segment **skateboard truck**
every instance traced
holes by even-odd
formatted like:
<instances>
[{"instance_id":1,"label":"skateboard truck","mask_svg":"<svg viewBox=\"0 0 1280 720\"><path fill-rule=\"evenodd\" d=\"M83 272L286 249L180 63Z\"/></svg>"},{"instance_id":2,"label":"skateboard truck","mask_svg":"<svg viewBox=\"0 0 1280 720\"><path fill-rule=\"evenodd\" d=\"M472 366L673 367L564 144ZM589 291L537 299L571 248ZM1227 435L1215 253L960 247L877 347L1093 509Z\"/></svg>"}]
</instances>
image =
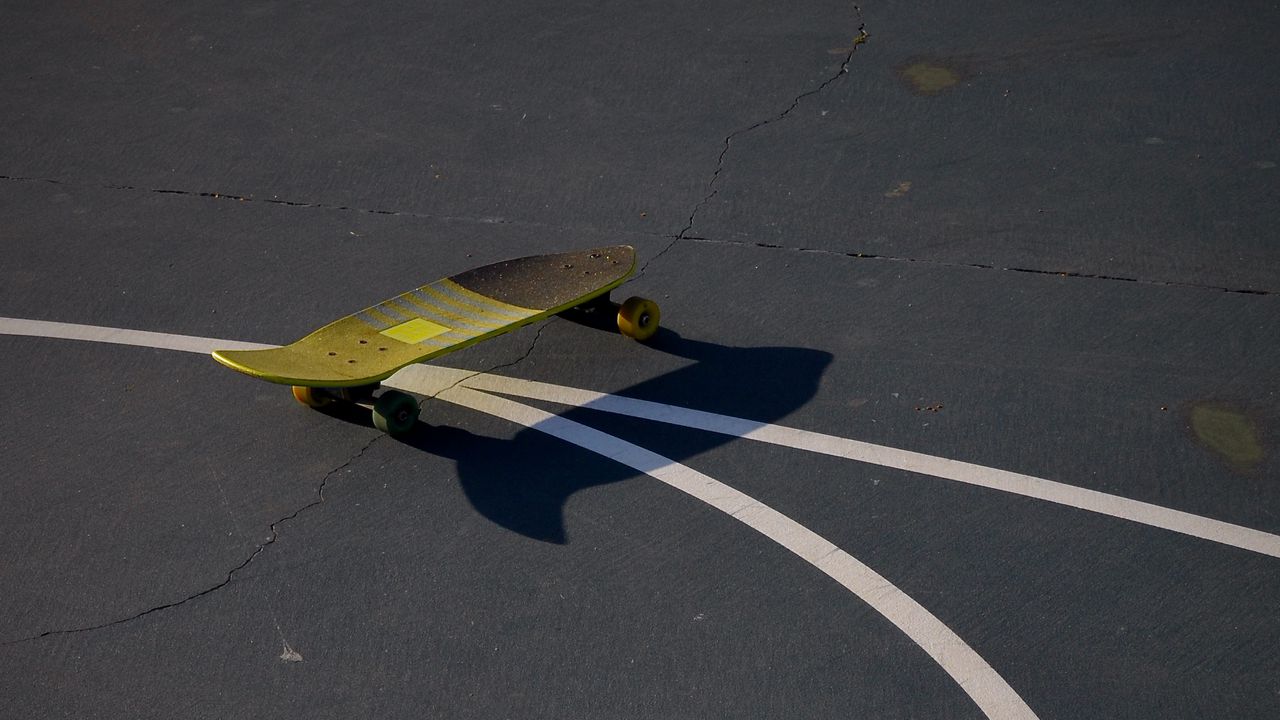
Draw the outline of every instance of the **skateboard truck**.
<instances>
[{"instance_id":1,"label":"skateboard truck","mask_svg":"<svg viewBox=\"0 0 1280 720\"><path fill-rule=\"evenodd\" d=\"M392 435L402 435L410 431L415 424L420 413L420 405L412 395L395 390L386 390L376 395L382 383L374 383L348 387L318 387L298 385L292 386L292 394L297 401L312 408L322 408L337 402L366 406L371 410L373 424L380 430Z\"/></svg>"}]
</instances>

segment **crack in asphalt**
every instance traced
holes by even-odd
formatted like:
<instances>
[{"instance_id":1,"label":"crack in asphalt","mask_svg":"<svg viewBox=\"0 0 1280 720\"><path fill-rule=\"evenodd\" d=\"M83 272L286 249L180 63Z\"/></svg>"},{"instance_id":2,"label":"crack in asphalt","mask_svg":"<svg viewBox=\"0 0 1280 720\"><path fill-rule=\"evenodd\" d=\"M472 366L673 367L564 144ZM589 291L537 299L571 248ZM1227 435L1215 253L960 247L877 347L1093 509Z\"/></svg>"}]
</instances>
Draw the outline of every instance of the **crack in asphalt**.
<instances>
[{"instance_id":1,"label":"crack in asphalt","mask_svg":"<svg viewBox=\"0 0 1280 720\"><path fill-rule=\"evenodd\" d=\"M815 88L796 96L785 110L773 116L732 132L724 138L722 148L717 159L717 164L707 185L708 192L700 202L695 205L684 228L677 234L677 238L684 239L694 226L697 214L719 191L715 187L725 166L725 160L735 139L770 124L781 121L797 108L804 99L816 95L848 73L850 64L858 48L870 38L861 19L861 9L855 5L859 20L857 32L848 51L835 74L825 80Z\"/></svg>"},{"instance_id":2,"label":"crack in asphalt","mask_svg":"<svg viewBox=\"0 0 1280 720\"><path fill-rule=\"evenodd\" d=\"M597 229L590 226L574 226L526 220L516 220L499 217L478 217L443 215L411 211L378 209L283 199L278 197L268 198L232 193L169 188L151 188L122 184L98 183L81 183L54 178L5 175L0 174L0 181L43 183L57 186L146 193L249 203L259 203L291 207L419 219L482 225L506 225L546 230ZM638 235L667 238L670 234L651 231L629 229L622 232Z\"/></svg>"},{"instance_id":3,"label":"crack in asphalt","mask_svg":"<svg viewBox=\"0 0 1280 720\"><path fill-rule=\"evenodd\" d=\"M1242 288L1181 281L1163 280L1069 270L1059 270L927 259L871 253L839 251L819 248L795 247L759 242L724 240L692 236L683 239L692 242L816 254L863 260L874 260L903 263L910 263L950 268L1000 271L1039 275L1123 282L1169 287L1178 287L1217 291L1235 294L1262 296L1280 295L1280 290Z\"/></svg>"},{"instance_id":4,"label":"crack in asphalt","mask_svg":"<svg viewBox=\"0 0 1280 720\"><path fill-rule=\"evenodd\" d=\"M446 387L428 396L429 399L435 399L465 382L480 375L491 374L497 371L514 367L530 357L534 351L544 331L555 319L554 315L545 322L540 324L531 342L522 355L514 360L496 365L485 370L475 371L463 377Z\"/></svg>"},{"instance_id":5,"label":"crack in asphalt","mask_svg":"<svg viewBox=\"0 0 1280 720\"><path fill-rule=\"evenodd\" d=\"M725 167L725 161L734 140L765 126L783 120L798 107L804 99L818 94L848 73L851 62L859 47L869 40L870 35L866 29L861 8L857 3L852 4L857 24L856 32L846 53L836 72L814 88L797 95L786 109L775 115L729 133L723 140L723 145L717 158L716 165L706 186L706 194L691 210L685 226L677 234L665 236L671 240L664 248L649 259L635 275L641 277L650 265L665 254L681 241L695 239L688 234L693 230L698 213L720 192L716 186Z\"/></svg>"},{"instance_id":6,"label":"crack in asphalt","mask_svg":"<svg viewBox=\"0 0 1280 720\"><path fill-rule=\"evenodd\" d=\"M515 360L497 365L489 369L477 374L491 374L497 371L512 368L526 360L532 355L538 344L544 332L557 318L553 316L543 323L539 325L529 345L523 354ZM471 377L461 380L453 386L455 386Z\"/></svg>"},{"instance_id":7,"label":"crack in asphalt","mask_svg":"<svg viewBox=\"0 0 1280 720\"><path fill-rule=\"evenodd\" d=\"M58 186L81 187L205 198L243 202L256 202L291 207L312 208L324 210L480 224L509 225L547 229L567 229L571 226L496 217L472 217L439 215L409 211L375 209L282 199L277 197L267 198L231 193L161 188L148 188L122 184L81 184L53 178L0 175L0 180L19 182L40 182ZM706 183L707 193L691 210L685 227L675 234L638 230L626 230L630 233L668 239L669 243L646 261L635 275L640 278L651 263L665 254L679 241L688 239L699 212L719 192L715 187L724 168L726 156L734 139L772 123L785 119L806 98L820 93L847 73L853 57L859 46L868 41L871 35L866 31L861 7L856 3L851 3L857 23L857 29L845 56L835 73L814 88L796 96L787 108L777 114L746 127L733 131L725 138L710 180Z\"/></svg>"},{"instance_id":8,"label":"crack in asphalt","mask_svg":"<svg viewBox=\"0 0 1280 720\"><path fill-rule=\"evenodd\" d=\"M857 49L870 40L860 5L852 3L857 25L856 32L836 72L815 87L796 96L784 110L772 116L731 132L725 137L703 197L691 209L684 227L675 234L640 230L625 230L631 234L661 238L668 241L662 249L648 258L635 274L635 278L642 277L650 266L681 242L696 242L820 253L844 257L973 269L1006 271L1010 272L1212 290L1236 294L1267 296L1280 294L1280 289L1256 289L1075 271L936 260L862 252L848 252L745 241L722 240L691 234L699 214L719 193L717 185L724 170L729 152L734 141L744 135L787 118L805 99L818 94L847 74ZM567 229L573 226L497 217L475 217L440 215L411 211L376 209L209 191L141 187L125 184L81 183L53 178L0 175L0 180L16 182L36 182L69 187L83 187L269 204L283 206L476 224L524 226L545 229ZM513 362L497 366L487 372L514 366L531 354L543 332L541 327L526 354Z\"/></svg>"},{"instance_id":9,"label":"crack in asphalt","mask_svg":"<svg viewBox=\"0 0 1280 720\"><path fill-rule=\"evenodd\" d=\"M0 647L8 647L52 636L85 633L123 625L162 611L175 608L213 593L230 584L238 573L247 567L271 545L279 539L279 526L295 519L305 512L325 502L324 491L331 478L363 456L372 446L387 435L379 434L371 439L345 461L327 472L321 480L316 490L316 499L298 508L291 513L271 523L269 527L270 536L260 544L240 563L227 572L225 578L216 584L176 601L159 605L127 617L91 626L43 631L39 634L0 643Z\"/></svg>"}]
</instances>

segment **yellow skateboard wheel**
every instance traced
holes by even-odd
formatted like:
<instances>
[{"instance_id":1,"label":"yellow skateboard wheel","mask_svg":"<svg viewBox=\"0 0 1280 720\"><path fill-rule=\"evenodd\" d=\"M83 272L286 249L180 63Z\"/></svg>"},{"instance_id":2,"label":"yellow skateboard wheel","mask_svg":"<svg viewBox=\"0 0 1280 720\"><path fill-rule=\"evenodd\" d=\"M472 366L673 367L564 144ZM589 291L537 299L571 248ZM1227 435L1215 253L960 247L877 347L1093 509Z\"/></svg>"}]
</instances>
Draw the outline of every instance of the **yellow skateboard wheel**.
<instances>
[{"instance_id":1,"label":"yellow skateboard wheel","mask_svg":"<svg viewBox=\"0 0 1280 720\"><path fill-rule=\"evenodd\" d=\"M658 305L653 301L645 298L637 297L631 297L620 306L617 317L618 328L623 335L641 341L647 340L655 334L659 326L660 312Z\"/></svg>"},{"instance_id":2,"label":"yellow skateboard wheel","mask_svg":"<svg viewBox=\"0 0 1280 720\"><path fill-rule=\"evenodd\" d=\"M295 399L300 403L313 408L318 408L326 406L332 401L332 397L323 393L316 388L305 386L292 386L292 392Z\"/></svg>"}]
</instances>

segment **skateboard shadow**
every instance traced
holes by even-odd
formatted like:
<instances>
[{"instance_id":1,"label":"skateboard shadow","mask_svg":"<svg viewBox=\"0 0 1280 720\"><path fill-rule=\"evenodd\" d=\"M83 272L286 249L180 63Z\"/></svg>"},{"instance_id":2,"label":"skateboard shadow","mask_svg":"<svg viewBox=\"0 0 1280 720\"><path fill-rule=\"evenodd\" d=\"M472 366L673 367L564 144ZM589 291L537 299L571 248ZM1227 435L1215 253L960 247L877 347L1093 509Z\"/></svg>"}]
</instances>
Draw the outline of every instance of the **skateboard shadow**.
<instances>
[{"instance_id":1,"label":"skateboard shadow","mask_svg":"<svg viewBox=\"0 0 1280 720\"><path fill-rule=\"evenodd\" d=\"M402 440L417 449L455 460L463 492L476 511L499 526L533 539L562 545L568 541L564 518L565 503L577 492L639 477L637 471L531 428L522 429L512 440L483 437L458 428L421 425ZM621 390L619 395L770 423L780 419L809 401L815 395L819 380L832 359L830 353L795 347L729 347L685 339L666 329L650 341L649 347L693 360L691 365ZM610 415L575 407L559 416L617 435L678 462L731 441L732 437L670 425Z\"/></svg>"}]
</instances>

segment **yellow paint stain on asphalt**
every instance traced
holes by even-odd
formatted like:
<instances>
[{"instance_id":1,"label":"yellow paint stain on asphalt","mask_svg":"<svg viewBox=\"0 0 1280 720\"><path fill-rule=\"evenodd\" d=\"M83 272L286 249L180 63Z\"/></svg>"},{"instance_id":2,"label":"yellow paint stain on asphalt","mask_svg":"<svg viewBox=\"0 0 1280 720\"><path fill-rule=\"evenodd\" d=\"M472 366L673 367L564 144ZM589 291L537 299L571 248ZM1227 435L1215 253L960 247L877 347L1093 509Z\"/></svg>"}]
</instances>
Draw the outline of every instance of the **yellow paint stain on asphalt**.
<instances>
[{"instance_id":1,"label":"yellow paint stain on asphalt","mask_svg":"<svg viewBox=\"0 0 1280 720\"><path fill-rule=\"evenodd\" d=\"M890 198L896 198L904 195L909 192L912 186L911 181L901 181L894 188L884 193L884 196Z\"/></svg>"},{"instance_id":2,"label":"yellow paint stain on asphalt","mask_svg":"<svg viewBox=\"0 0 1280 720\"><path fill-rule=\"evenodd\" d=\"M950 68L923 60L914 62L902 67L899 71L904 80L908 82L916 93L923 95L933 95L950 88L957 84L961 78L958 72Z\"/></svg>"},{"instance_id":3,"label":"yellow paint stain on asphalt","mask_svg":"<svg viewBox=\"0 0 1280 720\"><path fill-rule=\"evenodd\" d=\"M853 37L848 47L833 48L828 50L828 54L841 56L850 54L855 51L858 46L868 41L870 36L864 28L860 28L857 35Z\"/></svg>"},{"instance_id":4,"label":"yellow paint stain on asphalt","mask_svg":"<svg viewBox=\"0 0 1280 720\"><path fill-rule=\"evenodd\" d=\"M1256 467L1264 458L1264 451L1259 441L1255 423L1243 412L1218 403L1202 403L1193 406L1190 412L1190 421L1192 432L1201 443L1219 455L1236 471L1247 472Z\"/></svg>"}]
</instances>

